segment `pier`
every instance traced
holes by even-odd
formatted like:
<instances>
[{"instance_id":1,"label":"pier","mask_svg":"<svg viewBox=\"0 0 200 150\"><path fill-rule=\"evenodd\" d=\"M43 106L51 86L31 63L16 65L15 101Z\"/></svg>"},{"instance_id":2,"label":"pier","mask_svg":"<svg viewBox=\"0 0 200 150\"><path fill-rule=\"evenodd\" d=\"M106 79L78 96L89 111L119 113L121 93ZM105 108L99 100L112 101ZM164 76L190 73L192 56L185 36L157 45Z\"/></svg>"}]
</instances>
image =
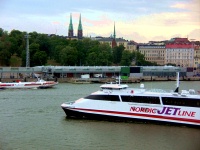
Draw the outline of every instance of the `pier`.
<instances>
[{"instance_id":1,"label":"pier","mask_svg":"<svg viewBox=\"0 0 200 150\"><path fill-rule=\"evenodd\" d=\"M134 73L128 72L130 68L130 70L134 70L134 67L130 67L114 66L38 66L34 67L0 67L0 82L5 82L28 81L35 81L36 79L35 74L39 74L42 79L47 80L55 80L61 83L70 83L82 81L82 82L99 83L116 82L118 76L124 74L121 79L121 83L136 83L153 81L157 82L158 81L176 81L176 71L180 72L180 81L200 81L200 76L195 76L196 72L187 72L185 68L159 66L143 67L136 67L138 72ZM86 79L82 78L82 76L86 76L87 75Z\"/></svg>"}]
</instances>

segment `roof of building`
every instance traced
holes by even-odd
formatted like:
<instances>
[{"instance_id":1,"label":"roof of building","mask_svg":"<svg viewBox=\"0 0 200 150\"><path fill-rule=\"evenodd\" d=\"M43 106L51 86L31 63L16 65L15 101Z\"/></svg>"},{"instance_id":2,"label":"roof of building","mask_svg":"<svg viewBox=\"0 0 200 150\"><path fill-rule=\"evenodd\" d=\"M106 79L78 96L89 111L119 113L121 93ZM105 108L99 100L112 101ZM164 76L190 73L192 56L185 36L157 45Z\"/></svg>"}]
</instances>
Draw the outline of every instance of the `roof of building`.
<instances>
[{"instance_id":1,"label":"roof of building","mask_svg":"<svg viewBox=\"0 0 200 150\"><path fill-rule=\"evenodd\" d=\"M98 41L102 41L103 43L103 41L108 42L112 42L113 38L111 37L98 37L100 36L96 37L96 38ZM118 42L127 42L129 41L122 38L115 38L115 41Z\"/></svg>"},{"instance_id":2,"label":"roof of building","mask_svg":"<svg viewBox=\"0 0 200 150\"><path fill-rule=\"evenodd\" d=\"M168 43L166 44L166 48L175 48L173 49L180 48L193 48L194 47L192 43L187 43L189 42L185 43Z\"/></svg>"},{"instance_id":3,"label":"roof of building","mask_svg":"<svg viewBox=\"0 0 200 150\"><path fill-rule=\"evenodd\" d=\"M143 47L146 48L156 48L165 47L165 44L161 45L147 44L143 44L138 46L141 48Z\"/></svg>"},{"instance_id":4,"label":"roof of building","mask_svg":"<svg viewBox=\"0 0 200 150\"><path fill-rule=\"evenodd\" d=\"M138 43L134 41L132 41L132 40L128 42L128 45L137 45Z\"/></svg>"},{"instance_id":5,"label":"roof of building","mask_svg":"<svg viewBox=\"0 0 200 150\"><path fill-rule=\"evenodd\" d=\"M177 38L172 38L167 42L171 42L169 43L174 42L191 42L187 39L189 38L183 38L175 37Z\"/></svg>"}]
</instances>

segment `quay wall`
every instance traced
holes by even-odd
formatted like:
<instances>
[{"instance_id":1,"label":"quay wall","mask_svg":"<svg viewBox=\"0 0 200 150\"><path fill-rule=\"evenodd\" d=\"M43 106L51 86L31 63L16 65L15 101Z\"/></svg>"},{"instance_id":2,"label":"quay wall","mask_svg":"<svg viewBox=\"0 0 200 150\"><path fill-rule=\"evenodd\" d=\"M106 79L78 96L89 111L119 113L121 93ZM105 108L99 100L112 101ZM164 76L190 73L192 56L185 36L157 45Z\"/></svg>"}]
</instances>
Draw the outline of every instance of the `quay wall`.
<instances>
[{"instance_id":1,"label":"quay wall","mask_svg":"<svg viewBox=\"0 0 200 150\"><path fill-rule=\"evenodd\" d=\"M130 67L116 66L38 66L34 67L0 67L0 82L15 82L19 80L22 81L37 81L36 76L43 78L45 80L56 80L61 83L70 82L74 79L78 79L85 75L86 75L90 78L86 80L97 83L111 82L115 82L117 78L120 74L122 79L121 82L130 83L134 83L150 81L176 81L176 72L179 72L180 81L200 81L200 70L189 70L185 68L168 66L146 66L140 67L134 66ZM98 78L97 75L101 75Z\"/></svg>"},{"instance_id":2,"label":"quay wall","mask_svg":"<svg viewBox=\"0 0 200 150\"><path fill-rule=\"evenodd\" d=\"M164 77L166 78L162 77L142 77L134 78L132 77L125 80L121 80L121 83L135 83L146 82L150 82L169 81L176 81L176 77L168 77L170 78ZM37 78L5 78L1 78L0 81L3 82L16 82L20 81L22 82L27 81L25 82L32 81L37 81ZM117 79L109 78L89 78L87 79L81 79L82 80L86 80L91 82L92 83L98 83L115 82L116 80ZM48 79L50 78L44 78L44 80L58 81L60 83L72 83L74 79L79 79L81 78L54 78ZM200 77L180 77L180 81L200 81Z\"/></svg>"}]
</instances>

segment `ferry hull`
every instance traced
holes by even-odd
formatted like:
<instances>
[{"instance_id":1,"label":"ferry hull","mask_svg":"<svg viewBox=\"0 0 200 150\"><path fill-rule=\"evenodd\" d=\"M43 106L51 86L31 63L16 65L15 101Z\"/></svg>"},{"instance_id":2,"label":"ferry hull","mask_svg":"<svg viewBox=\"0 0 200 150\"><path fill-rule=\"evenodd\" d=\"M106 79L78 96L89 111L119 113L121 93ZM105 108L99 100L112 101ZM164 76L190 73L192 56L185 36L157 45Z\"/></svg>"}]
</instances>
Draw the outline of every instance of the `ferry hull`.
<instances>
[{"instance_id":1,"label":"ferry hull","mask_svg":"<svg viewBox=\"0 0 200 150\"><path fill-rule=\"evenodd\" d=\"M182 122L173 120L166 120L152 118L148 118L138 117L133 115L127 116L120 115L115 115L99 113L90 113L82 111L77 111L76 109L72 108L66 108L61 106L65 113L67 118L87 119L99 120L116 121L130 122L145 123L161 124L170 125L178 125L187 126L196 127L200 128L200 121L198 121L195 123ZM121 113L120 111L119 113Z\"/></svg>"},{"instance_id":2,"label":"ferry hull","mask_svg":"<svg viewBox=\"0 0 200 150\"><path fill-rule=\"evenodd\" d=\"M45 81L43 82L26 82L10 83L0 83L0 89L29 89L38 88L42 89L47 88L51 88L59 83L51 81Z\"/></svg>"},{"instance_id":3,"label":"ferry hull","mask_svg":"<svg viewBox=\"0 0 200 150\"><path fill-rule=\"evenodd\" d=\"M104 84L100 86L101 90L96 91L85 97L79 99L72 102L67 102L62 104L61 106L65 112L68 117L87 118L98 119L121 120L137 120L147 122L156 122L168 124L177 124L191 126L196 126L200 127L200 95L195 94L195 89L183 90L179 91L179 73L177 73L177 83L175 91L166 92L163 90L148 90L144 89L144 85L142 83L139 89L128 88L128 85L125 84L121 85L119 79L119 84Z\"/></svg>"}]
</instances>

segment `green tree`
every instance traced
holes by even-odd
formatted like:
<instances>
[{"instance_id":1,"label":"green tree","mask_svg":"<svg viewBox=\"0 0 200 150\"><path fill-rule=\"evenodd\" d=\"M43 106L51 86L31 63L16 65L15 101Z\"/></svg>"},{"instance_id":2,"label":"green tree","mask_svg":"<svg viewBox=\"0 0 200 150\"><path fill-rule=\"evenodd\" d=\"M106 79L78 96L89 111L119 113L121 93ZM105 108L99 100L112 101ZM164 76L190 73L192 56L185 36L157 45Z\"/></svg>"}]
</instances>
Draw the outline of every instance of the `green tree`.
<instances>
[{"instance_id":1,"label":"green tree","mask_svg":"<svg viewBox=\"0 0 200 150\"><path fill-rule=\"evenodd\" d=\"M39 44L39 50L41 51L45 51L48 56L50 55L50 46L49 39L48 35L43 34L39 34L35 40L35 43Z\"/></svg>"},{"instance_id":2,"label":"green tree","mask_svg":"<svg viewBox=\"0 0 200 150\"><path fill-rule=\"evenodd\" d=\"M92 66L97 66L97 54L94 52L90 52L87 56L87 65Z\"/></svg>"},{"instance_id":3,"label":"green tree","mask_svg":"<svg viewBox=\"0 0 200 150\"><path fill-rule=\"evenodd\" d=\"M0 37L2 37L4 33L3 29L1 27L0 29Z\"/></svg>"},{"instance_id":4,"label":"green tree","mask_svg":"<svg viewBox=\"0 0 200 150\"><path fill-rule=\"evenodd\" d=\"M25 39L24 35L27 33L23 32L22 32L18 30L12 30L9 35L9 40L11 43L10 49L9 50L11 54L12 55L17 54L17 56L21 56L22 51L23 49L21 49L22 45L24 49L25 48Z\"/></svg>"},{"instance_id":5,"label":"green tree","mask_svg":"<svg viewBox=\"0 0 200 150\"><path fill-rule=\"evenodd\" d=\"M78 63L78 65L82 66L85 65L86 60L87 50L83 49L83 46L84 44L82 40L79 40L77 44L78 58L77 57Z\"/></svg>"},{"instance_id":6,"label":"green tree","mask_svg":"<svg viewBox=\"0 0 200 150\"><path fill-rule=\"evenodd\" d=\"M88 58L90 57L88 57L91 52L95 52L98 53L98 46L101 44L97 41L92 40L89 38L85 38L82 40L78 40L77 43L76 47L78 51L78 64L83 65L90 65L88 64L90 61L90 60L88 61ZM100 61L96 60L95 60L96 64Z\"/></svg>"},{"instance_id":7,"label":"green tree","mask_svg":"<svg viewBox=\"0 0 200 150\"><path fill-rule=\"evenodd\" d=\"M31 67L35 65L36 64L38 63L36 62L35 62L34 58L33 60L34 55L38 50L39 52L39 44L35 43L31 43L29 47L29 53L30 65ZM22 58L22 66L26 66L26 49L24 49L21 56Z\"/></svg>"},{"instance_id":8,"label":"green tree","mask_svg":"<svg viewBox=\"0 0 200 150\"><path fill-rule=\"evenodd\" d=\"M9 51L6 49L4 49L0 51L0 64L8 66L10 65L10 60L11 56Z\"/></svg>"},{"instance_id":9,"label":"green tree","mask_svg":"<svg viewBox=\"0 0 200 150\"><path fill-rule=\"evenodd\" d=\"M30 39L30 43L31 43L35 42L39 34L40 33L38 33L34 31L35 32L31 32L29 33Z\"/></svg>"},{"instance_id":10,"label":"green tree","mask_svg":"<svg viewBox=\"0 0 200 150\"><path fill-rule=\"evenodd\" d=\"M58 62L60 61L59 54L62 49L68 45L69 45L69 40L65 40L67 39L62 37L56 36L52 36L50 39L49 44L50 42L49 48L50 46L49 51L50 49L49 54L49 58L57 61Z\"/></svg>"},{"instance_id":11,"label":"green tree","mask_svg":"<svg viewBox=\"0 0 200 150\"><path fill-rule=\"evenodd\" d=\"M140 66L157 66L157 63L153 62L146 61L144 55L137 51L134 51L132 54L132 59L135 60L135 65Z\"/></svg>"},{"instance_id":12,"label":"green tree","mask_svg":"<svg viewBox=\"0 0 200 150\"><path fill-rule=\"evenodd\" d=\"M33 66L41 66L46 64L47 62L47 55L45 51L38 51L33 55L32 60L33 58L32 64L33 62Z\"/></svg>"},{"instance_id":13,"label":"green tree","mask_svg":"<svg viewBox=\"0 0 200 150\"><path fill-rule=\"evenodd\" d=\"M113 48L113 63L119 65L121 61L123 50L124 52L125 47L122 45L118 46L117 46Z\"/></svg>"},{"instance_id":14,"label":"green tree","mask_svg":"<svg viewBox=\"0 0 200 150\"><path fill-rule=\"evenodd\" d=\"M78 53L76 49L70 46L67 46L61 50L60 53L60 61L62 65L73 65L71 66L76 65L77 61L77 59Z\"/></svg>"},{"instance_id":15,"label":"green tree","mask_svg":"<svg viewBox=\"0 0 200 150\"><path fill-rule=\"evenodd\" d=\"M122 54L122 58L120 64L120 65L125 66L130 66L132 61L132 55L130 51L126 50L124 50Z\"/></svg>"},{"instance_id":16,"label":"green tree","mask_svg":"<svg viewBox=\"0 0 200 150\"><path fill-rule=\"evenodd\" d=\"M135 62L135 65L139 66L143 66L144 62L145 64L145 59L144 55L137 51L133 51L135 52L132 52L132 57Z\"/></svg>"},{"instance_id":17,"label":"green tree","mask_svg":"<svg viewBox=\"0 0 200 150\"><path fill-rule=\"evenodd\" d=\"M106 43L102 44L99 44L99 50L98 55L99 63L98 64L102 66L107 66L111 64L112 64L112 51L110 46Z\"/></svg>"},{"instance_id":18,"label":"green tree","mask_svg":"<svg viewBox=\"0 0 200 150\"><path fill-rule=\"evenodd\" d=\"M2 33L1 32L0 43L0 65L5 66L9 66L10 64L11 53L10 52L11 42L9 40L9 34L8 36L7 32L1 31Z\"/></svg>"},{"instance_id":19,"label":"green tree","mask_svg":"<svg viewBox=\"0 0 200 150\"><path fill-rule=\"evenodd\" d=\"M57 45L54 49L54 56L52 57L56 62L61 63L62 63L61 59L60 58L61 52L62 54L62 49L63 49L67 46L61 45Z\"/></svg>"}]
</instances>

